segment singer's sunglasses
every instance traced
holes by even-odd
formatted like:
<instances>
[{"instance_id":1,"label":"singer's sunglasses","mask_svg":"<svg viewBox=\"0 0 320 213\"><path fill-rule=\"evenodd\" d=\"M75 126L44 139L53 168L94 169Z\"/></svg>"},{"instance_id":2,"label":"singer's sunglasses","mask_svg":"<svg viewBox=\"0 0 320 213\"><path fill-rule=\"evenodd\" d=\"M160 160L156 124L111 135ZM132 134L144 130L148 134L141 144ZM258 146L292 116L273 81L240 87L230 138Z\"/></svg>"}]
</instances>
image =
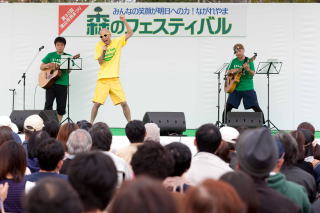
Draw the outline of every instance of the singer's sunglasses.
<instances>
[{"instance_id":1,"label":"singer's sunglasses","mask_svg":"<svg viewBox=\"0 0 320 213\"><path fill-rule=\"evenodd\" d=\"M112 35L110 34L105 34L102 36L99 37L101 38L106 37L110 37Z\"/></svg>"}]
</instances>

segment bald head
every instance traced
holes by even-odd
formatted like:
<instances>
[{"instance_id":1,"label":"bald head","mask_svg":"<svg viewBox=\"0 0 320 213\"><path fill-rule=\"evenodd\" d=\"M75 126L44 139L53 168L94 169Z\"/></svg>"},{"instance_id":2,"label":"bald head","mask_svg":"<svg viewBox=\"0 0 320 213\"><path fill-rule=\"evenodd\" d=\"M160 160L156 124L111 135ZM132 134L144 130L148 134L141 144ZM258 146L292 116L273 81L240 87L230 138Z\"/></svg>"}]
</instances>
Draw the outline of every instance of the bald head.
<instances>
[{"instance_id":1,"label":"bald head","mask_svg":"<svg viewBox=\"0 0 320 213\"><path fill-rule=\"evenodd\" d=\"M103 27L100 31L100 35L108 34L112 34L111 33L108 29L104 28Z\"/></svg>"},{"instance_id":2,"label":"bald head","mask_svg":"<svg viewBox=\"0 0 320 213\"><path fill-rule=\"evenodd\" d=\"M101 41L105 43L105 45L109 46L108 45L111 43L111 33L108 29L104 28L100 30L100 35Z\"/></svg>"}]
</instances>

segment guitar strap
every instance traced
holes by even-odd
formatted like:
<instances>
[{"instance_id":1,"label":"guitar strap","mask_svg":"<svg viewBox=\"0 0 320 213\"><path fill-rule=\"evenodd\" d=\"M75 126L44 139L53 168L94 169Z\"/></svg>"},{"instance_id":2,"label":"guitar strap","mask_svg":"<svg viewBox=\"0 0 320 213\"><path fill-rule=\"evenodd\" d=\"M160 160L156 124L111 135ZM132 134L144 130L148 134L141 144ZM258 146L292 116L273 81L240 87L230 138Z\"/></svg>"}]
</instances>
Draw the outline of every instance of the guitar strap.
<instances>
[{"instance_id":1,"label":"guitar strap","mask_svg":"<svg viewBox=\"0 0 320 213\"><path fill-rule=\"evenodd\" d=\"M245 57L245 59L243 63L243 64L247 62L249 58L247 57Z\"/></svg>"},{"instance_id":2,"label":"guitar strap","mask_svg":"<svg viewBox=\"0 0 320 213\"><path fill-rule=\"evenodd\" d=\"M249 58L247 57L245 57L244 61L242 66L247 62ZM246 69L245 71L243 67L242 70L243 68L243 74L241 75L246 75Z\"/></svg>"}]
</instances>

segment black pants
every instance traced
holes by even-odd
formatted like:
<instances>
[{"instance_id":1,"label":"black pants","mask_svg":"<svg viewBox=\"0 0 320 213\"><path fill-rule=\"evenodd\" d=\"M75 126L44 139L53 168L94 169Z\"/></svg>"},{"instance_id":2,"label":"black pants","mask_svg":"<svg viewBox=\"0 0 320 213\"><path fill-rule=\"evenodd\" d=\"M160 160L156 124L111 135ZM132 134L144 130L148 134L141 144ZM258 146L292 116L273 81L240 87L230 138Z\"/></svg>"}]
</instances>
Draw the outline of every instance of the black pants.
<instances>
[{"instance_id":1,"label":"black pants","mask_svg":"<svg viewBox=\"0 0 320 213\"><path fill-rule=\"evenodd\" d=\"M53 108L53 103L56 98L57 109L57 113L60 115L64 115L66 113L66 109L67 93L67 86L63 85L55 84L53 86L47 89L46 90L46 98L44 110L52 110Z\"/></svg>"}]
</instances>

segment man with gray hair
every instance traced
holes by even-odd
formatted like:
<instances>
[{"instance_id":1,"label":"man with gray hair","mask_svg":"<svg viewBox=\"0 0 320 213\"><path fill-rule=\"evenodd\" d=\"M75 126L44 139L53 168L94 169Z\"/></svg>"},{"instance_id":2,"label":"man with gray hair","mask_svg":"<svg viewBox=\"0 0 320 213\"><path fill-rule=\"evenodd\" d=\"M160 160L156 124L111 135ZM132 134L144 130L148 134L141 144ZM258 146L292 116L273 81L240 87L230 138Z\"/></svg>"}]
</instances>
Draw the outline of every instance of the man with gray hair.
<instances>
[{"instance_id":1,"label":"man with gray hair","mask_svg":"<svg viewBox=\"0 0 320 213\"><path fill-rule=\"evenodd\" d=\"M66 153L66 157L64 161L64 163L59 173L66 174L71 161L78 154L90 151L92 146L92 139L90 134L85 130L81 129L77 129L71 133L67 141L67 147L68 153Z\"/></svg>"}]
</instances>

